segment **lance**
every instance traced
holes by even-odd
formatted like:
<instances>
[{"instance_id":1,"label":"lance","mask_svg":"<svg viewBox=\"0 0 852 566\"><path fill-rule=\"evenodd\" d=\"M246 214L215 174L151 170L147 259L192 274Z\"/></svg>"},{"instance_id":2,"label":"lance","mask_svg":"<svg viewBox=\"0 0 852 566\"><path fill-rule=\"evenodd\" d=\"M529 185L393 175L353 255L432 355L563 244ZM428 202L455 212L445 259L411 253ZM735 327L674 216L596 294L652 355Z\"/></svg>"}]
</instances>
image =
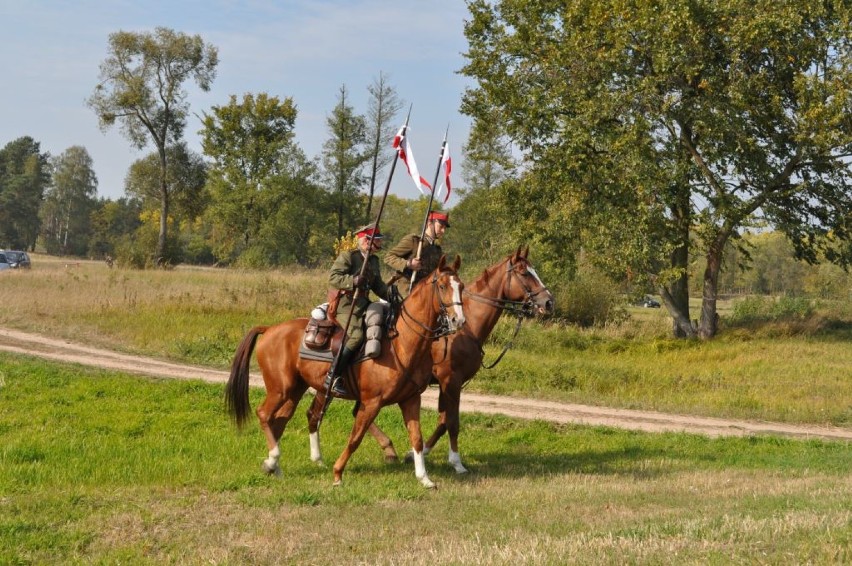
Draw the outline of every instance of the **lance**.
<instances>
[{"instance_id":1,"label":"lance","mask_svg":"<svg viewBox=\"0 0 852 566\"><path fill-rule=\"evenodd\" d=\"M324 393L325 396L319 416L317 426L320 425L333 397L330 390L333 377L337 369L339 358L352 320L356 300L359 298L360 288L356 288L353 293L352 304L343 329L343 342L330 367L327 376L326 383L329 384ZM374 229L374 233L380 233L379 224L381 219L399 155L399 151L396 151L394 157L386 184L377 216L373 225ZM369 244L367 248L366 256L359 272L359 278L363 278L365 273L369 258L372 253L372 240L373 236L371 234ZM407 117L401 131L403 137L405 136L409 122L411 111L413 104L410 105Z\"/></svg>"},{"instance_id":2,"label":"lance","mask_svg":"<svg viewBox=\"0 0 852 566\"><path fill-rule=\"evenodd\" d=\"M434 198L437 188L436 186L439 178L443 157L447 142L447 136L449 127L449 123L439 152L435 176L433 182L428 205L425 215L415 258L420 259L425 232L428 224L428 219L431 211ZM417 272L412 272L408 292L410 293L416 278Z\"/></svg>"}]
</instances>

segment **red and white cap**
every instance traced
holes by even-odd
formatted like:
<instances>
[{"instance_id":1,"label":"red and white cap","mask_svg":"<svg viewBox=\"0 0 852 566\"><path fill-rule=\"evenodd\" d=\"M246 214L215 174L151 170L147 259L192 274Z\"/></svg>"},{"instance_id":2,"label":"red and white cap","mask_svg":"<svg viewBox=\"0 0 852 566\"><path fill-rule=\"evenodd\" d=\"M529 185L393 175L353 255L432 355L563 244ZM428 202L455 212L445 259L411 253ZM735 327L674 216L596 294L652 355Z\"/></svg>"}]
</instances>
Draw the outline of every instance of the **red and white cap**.
<instances>
[{"instance_id":1,"label":"red and white cap","mask_svg":"<svg viewBox=\"0 0 852 566\"><path fill-rule=\"evenodd\" d=\"M438 221L442 223L445 227L450 227L448 219L448 212L431 211L428 216L428 221Z\"/></svg>"}]
</instances>

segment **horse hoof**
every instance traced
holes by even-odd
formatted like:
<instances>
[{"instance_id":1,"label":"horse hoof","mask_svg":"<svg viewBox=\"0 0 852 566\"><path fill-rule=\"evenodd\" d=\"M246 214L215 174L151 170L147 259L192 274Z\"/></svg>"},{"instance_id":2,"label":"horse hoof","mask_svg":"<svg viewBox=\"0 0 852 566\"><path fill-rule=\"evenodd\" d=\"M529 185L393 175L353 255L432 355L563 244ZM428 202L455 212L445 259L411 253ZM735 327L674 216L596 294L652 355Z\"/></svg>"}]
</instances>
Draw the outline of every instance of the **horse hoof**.
<instances>
[{"instance_id":1,"label":"horse hoof","mask_svg":"<svg viewBox=\"0 0 852 566\"><path fill-rule=\"evenodd\" d=\"M269 476L280 477L282 473L280 467L276 466L272 467L264 463L262 467L264 472Z\"/></svg>"},{"instance_id":2,"label":"horse hoof","mask_svg":"<svg viewBox=\"0 0 852 566\"><path fill-rule=\"evenodd\" d=\"M404 462L407 463L412 463L414 459L414 455L412 450L410 450L405 454L404 458Z\"/></svg>"},{"instance_id":3,"label":"horse hoof","mask_svg":"<svg viewBox=\"0 0 852 566\"><path fill-rule=\"evenodd\" d=\"M394 464L398 463L399 460L397 456L393 455L388 455L386 456L385 457L385 463L388 464Z\"/></svg>"},{"instance_id":4,"label":"horse hoof","mask_svg":"<svg viewBox=\"0 0 852 566\"><path fill-rule=\"evenodd\" d=\"M333 488L341 487L342 485L342 480L335 480L333 483Z\"/></svg>"},{"instance_id":5,"label":"horse hoof","mask_svg":"<svg viewBox=\"0 0 852 566\"><path fill-rule=\"evenodd\" d=\"M460 466L454 468L457 474L461 475L469 473L469 470L462 466Z\"/></svg>"},{"instance_id":6,"label":"horse hoof","mask_svg":"<svg viewBox=\"0 0 852 566\"><path fill-rule=\"evenodd\" d=\"M437 485L433 482L427 477L425 477L420 480L422 485L427 489L437 489Z\"/></svg>"}]
</instances>

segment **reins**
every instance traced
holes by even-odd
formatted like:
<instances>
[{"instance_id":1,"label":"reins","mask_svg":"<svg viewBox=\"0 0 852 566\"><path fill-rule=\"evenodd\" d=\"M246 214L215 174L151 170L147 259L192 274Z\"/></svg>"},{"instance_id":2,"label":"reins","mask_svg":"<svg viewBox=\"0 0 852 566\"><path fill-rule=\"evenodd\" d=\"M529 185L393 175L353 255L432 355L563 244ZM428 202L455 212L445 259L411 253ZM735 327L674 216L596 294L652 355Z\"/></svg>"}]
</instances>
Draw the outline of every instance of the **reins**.
<instances>
[{"instance_id":1,"label":"reins","mask_svg":"<svg viewBox=\"0 0 852 566\"><path fill-rule=\"evenodd\" d=\"M407 315L404 317L400 315L399 319L404 321L409 328L417 334L421 338L434 340L451 334L455 332L449 328L449 324L447 318L447 307L452 306L461 305L462 303L453 302L449 304L445 304L438 293L440 305L440 312L437 320L438 324L433 328L429 327L418 320L410 313L406 307L406 301L402 301L400 306L402 314ZM431 283L433 295L436 293L438 275L437 271L433 276ZM412 322L417 325L418 329L410 323ZM425 330L425 333L421 333L419 329Z\"/></svg>"},{"instance_id":2,"label":"reins","mask_svg":"<svg viewBox=\"0 0 852 566\"><path fill-rule=\"evenodd\" d=\"M515 274L514 266L510 257L507 261L506 276L510 287L513 275L519 278L526 295L525 300L519 301L495 298L464 290L464 294L476 301L500 310L509 314L517 317L517 322L513 333L501 352L493 363L487 365L484 360L485 354L481 343L479 345L482 356L481 366L487 370L493 369L513 345L514 340L518 335L523 319L532 317L535 309L534 298L542 292L546 291L546 286L535 293L520 277Z\"/></svg>"}]
</instances>

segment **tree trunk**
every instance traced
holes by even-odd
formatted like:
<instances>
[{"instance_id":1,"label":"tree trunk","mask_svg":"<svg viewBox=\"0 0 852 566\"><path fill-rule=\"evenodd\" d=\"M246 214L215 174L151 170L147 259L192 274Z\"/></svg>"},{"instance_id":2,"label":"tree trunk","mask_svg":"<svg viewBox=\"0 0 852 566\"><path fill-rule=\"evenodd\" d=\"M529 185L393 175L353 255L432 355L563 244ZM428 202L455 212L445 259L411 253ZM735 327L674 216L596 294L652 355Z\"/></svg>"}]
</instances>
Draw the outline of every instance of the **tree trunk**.
<instances>
[{"instance_id":1,"label":"tree trunk","mask_svg":"<svg viewBox=\"0 0 852 566\"><path fill-rule=\"evenodd\" d=\"M690 238L691 205L688 191L679 191L676 203L672 210L677 229L680 244L670 255L670 267L679 274L678 278L666 288L660 288L661 295L673 320L672 330L674 338L696 338L696 324L690 319L688 269Z\"/></svg>"},{"instance_id":2,"label":"tree trunk","mask_svg":"<svg viewBox=\"0 0 852 566\"><path fill-rule=\"evenodd\" d=\"M159 266L166 261L167 224L168 220L169 204L169 198L167 180L167 159L164 145L159 148L161 169L160 172L160 190L161 202L160 221L158 239L155 255L155 265Z\"/></svg>"},{"instance_id":3,"label":"tree trunk","mask_svg":"<svg viewBox=\"0 0 852 566\"><path fill-rule=\"evenodd\" d=\"M718 294L718 279L722 258L722 251L725 241L718 238L710 247L706 257L706 265L704 273L701 314L698 334L701 339L711 339L717 334L718 328L717 298Z\"/></svg>"},{"instance_id":4,"label":"tree trunk","mask_svg":"<svg viewBox=\"0 0 852 566\"><path fill-rule=\"evenodd\" d=\"M671 256L672 267L682 270L680 277L668 287L661 287L660 292L667 309L672 318L672 330L674 338L694 338L696 334L695 326L690 318L689 306L688 279L686 272L688 257L688 248L682 247L674 251Z\"/></svg>"}]
</instances>

